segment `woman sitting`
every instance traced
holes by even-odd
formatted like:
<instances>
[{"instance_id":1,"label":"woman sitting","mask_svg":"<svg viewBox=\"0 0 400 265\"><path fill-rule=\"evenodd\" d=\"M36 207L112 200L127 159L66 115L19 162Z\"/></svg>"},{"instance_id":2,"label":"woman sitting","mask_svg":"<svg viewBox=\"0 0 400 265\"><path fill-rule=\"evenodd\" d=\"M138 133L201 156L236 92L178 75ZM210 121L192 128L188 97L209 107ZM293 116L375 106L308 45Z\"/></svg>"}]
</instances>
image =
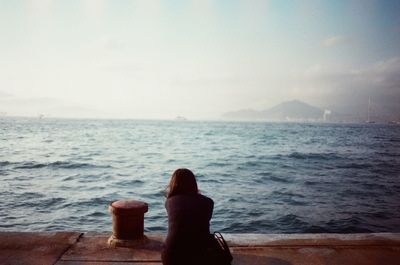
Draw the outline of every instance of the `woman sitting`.
<instances>
[{"instance_id":1,"label":"woman sitting","mask_svg":"<svg viewBox=\"0 0 400 265\"><path fill-rule=\"evenodd\" d=\"M182 168L175 171L172 176L168 186L166 195L167 199L165 205L168 215L168 232L162 254L162 261L164 265L203 265L207 264L206 259L206 250L210 240L210 221L213 211L213 200L199 193L197 183L194 174L188 169Z\"/></svg>"}]
</instances>

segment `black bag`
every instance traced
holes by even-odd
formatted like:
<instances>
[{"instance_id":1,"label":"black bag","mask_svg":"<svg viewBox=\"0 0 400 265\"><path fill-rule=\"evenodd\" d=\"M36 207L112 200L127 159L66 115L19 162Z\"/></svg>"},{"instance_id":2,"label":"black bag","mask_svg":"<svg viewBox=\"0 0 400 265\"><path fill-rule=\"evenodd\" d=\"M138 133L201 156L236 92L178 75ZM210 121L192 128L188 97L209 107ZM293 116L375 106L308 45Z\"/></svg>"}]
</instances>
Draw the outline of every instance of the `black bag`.
<instances>
[{"instance_id":1,"label":"black bag","mask_svg":"<svg viewBox=\"0 0 400 265\"><path fill-rule=\"evenodd\" d=\"M220 232L215 232L212 234L210 234L210 243L208 248L207 249L207 256L206 258L208 262L207 264L214 265L231 265L231 262L233 259L232 255L230 251L229 247Z\"/></svg>"}]
</instances>

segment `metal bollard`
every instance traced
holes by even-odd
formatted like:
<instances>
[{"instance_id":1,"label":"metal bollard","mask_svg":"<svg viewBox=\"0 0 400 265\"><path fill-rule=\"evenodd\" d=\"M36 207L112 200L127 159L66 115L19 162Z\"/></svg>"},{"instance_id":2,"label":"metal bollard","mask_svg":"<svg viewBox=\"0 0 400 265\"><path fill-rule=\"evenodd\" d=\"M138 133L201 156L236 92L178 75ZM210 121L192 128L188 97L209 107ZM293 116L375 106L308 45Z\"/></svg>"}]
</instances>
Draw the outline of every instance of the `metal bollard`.
<instances>
[{"instance_id":1,"label":"metal bollard","mask_svg":"<svg viewBox=\"0 0 400 265\"><path fill-rule=\"evenodd\" d=\"M108 244L112 247L133 247L141 244L146 242L147 238L144 234L144 215L148 210L148 204L140 201L132 200L121 200L110 203L109 210L112 215L112 220L113 226L112 228L113 234L108 240Z\"/></svg>"}]
</instances>

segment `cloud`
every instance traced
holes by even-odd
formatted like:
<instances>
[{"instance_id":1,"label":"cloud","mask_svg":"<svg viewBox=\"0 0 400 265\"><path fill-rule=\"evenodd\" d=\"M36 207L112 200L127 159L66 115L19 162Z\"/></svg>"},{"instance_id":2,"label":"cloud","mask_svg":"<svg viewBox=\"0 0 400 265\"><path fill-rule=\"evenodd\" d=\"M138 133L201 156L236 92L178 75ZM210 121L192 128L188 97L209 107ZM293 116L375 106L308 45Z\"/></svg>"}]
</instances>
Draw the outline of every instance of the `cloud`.
<instances>
[{"instance_id":1,"label":"cloud","mask_svg":"<svg viewBox=\"0 0 400 265\"><path fill-rule=\"evenodd\" d=\"M338 35L334 36L331 36L327 38L322 41L322 45L327 48L333 47L336 46L343 44L346 40L347 39L343 36Z\"/></svg>"},{"instance_id":2,"label":"cloud","mask_svg":"<svg viewBox=\"0 0 400 265\"><path fill-rule=\"evenodd\" d=\"M42 113L47 117L80 118L113 117L109 113L90 107L86 107L76 103L56 98L46 97L17 97L0 91L0 115L20 116L35 117ZM2 97L1 94L6 94L6 97Z\"/></svg>"},{"instance_id":3,"label":"cloud","mask_svg":"<svg viewBox=\"0 0 400 265\"><path fill-rule=\"evenodd\" d=\"M14 96L10 94L2 91L0 91L0 98L10 98Z\"/></svg>"},{"instance_id":4,"label":"cloud","mask_svg":"<svg viewBox=\"0 0 400 265\"><path fill-rule=\"evenodd\" d=\"M386 60L381 61L362 67L357 68L331 67L320 65L313 66L306 70L299 76L293 78L292 82L293 86L290 92L290 97L306 100L324 107L333 109L340 112L351 113L361 116L365 115L369 98L371 98L377 115L387 117L387 119L400 119L400 78L400 57L394 57Z\"/></svg>"},{"instance_id":5,"label":"cloud","mask_svg":"<svg viewBox=\"0 0 400 265\"><path fill-rule=\"evenodd\" d=\"M28 12L32 15L36 17L41 17L49 15L51 11L52 5L54 4L52 0L42 0L40 1L31 0L27 1L27 6Z\"/></svg>"},{"instance_id":6,"label":"cloud","mask_svg":"<svg viewBox=\"0 0 400 265\"><path fill-rule=\"evenodd\" d=\"M114 39L110 38L105 42L105 48L108 50L124 50L122 49L126 48L126 43L122 40L118 39Z\"/></svg>"},{"instance_id":7,"label":"cloud","mask_svg":"<svg viewBox=\"0 0 400 265\"><path fill-rule=\"evenodd\" d=\"M389 88L389 87L393 89L393 91L399 92L400 88L400 59L399 57L395 57L388 60L379 62L374 65L369 71L366 71L366 74L370 75L370 74L374 77L374 81L383 85Z\"/></svg>"},{"instance_id":8,"label":"cloud","mask_svg":"<svg viewBox=\"0 0 400 265\"><path fill-rule=\"evenodd\" d=\"M85 0L82 2L85 8L86 12L86 13L90 18L94 19L98 19L102 17L103 16L106 9L106 5L107 3L103 0Z\"/></svg>"}]
</instances>

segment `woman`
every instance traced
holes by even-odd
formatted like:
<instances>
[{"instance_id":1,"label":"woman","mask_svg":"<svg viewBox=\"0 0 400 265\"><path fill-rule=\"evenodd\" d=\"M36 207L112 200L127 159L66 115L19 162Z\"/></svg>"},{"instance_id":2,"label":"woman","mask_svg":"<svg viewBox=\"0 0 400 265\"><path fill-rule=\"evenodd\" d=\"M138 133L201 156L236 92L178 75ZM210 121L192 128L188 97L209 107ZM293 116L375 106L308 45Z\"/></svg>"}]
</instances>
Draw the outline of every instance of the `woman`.
<instances>
[{"instance_id":1,"label":"woman","mask_svg":"<svg viewBox=\"0 0 400 265\"><path fill-rule=\"evenodd\" d=\"M194 174L188 169L182 168L176 170L171 177L167 190L165 206L168 214L168 232L162 254L162 260L164 265L190 265L205 264L205 252L210 239L210 230L209 228L213 210L213 200L205 196L200 194L198 188Z\"/></svg>"}]
</instances>

